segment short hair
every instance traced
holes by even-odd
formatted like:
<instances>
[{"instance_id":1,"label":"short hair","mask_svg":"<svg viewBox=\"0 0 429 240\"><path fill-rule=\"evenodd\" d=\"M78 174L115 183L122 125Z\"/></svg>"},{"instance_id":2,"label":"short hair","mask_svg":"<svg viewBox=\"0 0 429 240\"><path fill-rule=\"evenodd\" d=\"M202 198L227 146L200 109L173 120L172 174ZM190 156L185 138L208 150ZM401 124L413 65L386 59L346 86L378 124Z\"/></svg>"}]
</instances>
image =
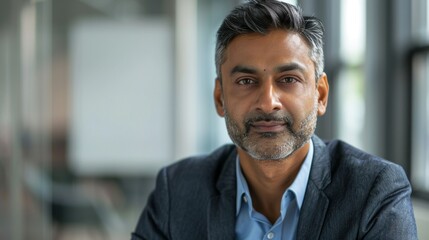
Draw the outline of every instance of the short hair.
<instances>
[{"instance_id":1,"label":"short hair","mask_svg":"<svg viewBox=\"0 0 429 240\"><path fill-rule=\"evenodd\" d=\"M221 65L226 61L225 56L225 52L228 45L236 36L244 34L254 33L267 34L272 30L279 29L292 31L298 33L309 44L310 50L310 57L314 64L316 80L320 77L323 72L324 66L323 40L324 28L322 22L315 17L307 17L302 15L302 10L298 7L287 3L274 0L251 0L236 7L230 13L224 20L217 32L216 48L215 57L216 71L219 79L221 76Z\"/></svg>"}]
</instances>

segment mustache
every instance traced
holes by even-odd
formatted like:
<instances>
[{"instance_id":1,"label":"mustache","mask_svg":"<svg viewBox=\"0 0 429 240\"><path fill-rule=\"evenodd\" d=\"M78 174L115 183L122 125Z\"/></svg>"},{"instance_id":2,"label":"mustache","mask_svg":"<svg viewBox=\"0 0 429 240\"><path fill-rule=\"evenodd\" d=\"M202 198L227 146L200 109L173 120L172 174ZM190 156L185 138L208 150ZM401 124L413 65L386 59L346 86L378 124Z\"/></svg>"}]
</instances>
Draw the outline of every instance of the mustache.
<instances>
[{"instance_id":1,"label":"mustache","mask_svg":"<svg viewBox=\"0 0 429 240\"><path fill-rule=\"evenodd\" d=\"M247 132L249 131L252 125L256 122L265 121L269 121L284 122L284 123L289 130L293 124L293 120L291 116L287 113L281 113L283 112L278 112L270 113L256 112L252 113L245 117L244 124Z\"/></svg>"}]
</instances>

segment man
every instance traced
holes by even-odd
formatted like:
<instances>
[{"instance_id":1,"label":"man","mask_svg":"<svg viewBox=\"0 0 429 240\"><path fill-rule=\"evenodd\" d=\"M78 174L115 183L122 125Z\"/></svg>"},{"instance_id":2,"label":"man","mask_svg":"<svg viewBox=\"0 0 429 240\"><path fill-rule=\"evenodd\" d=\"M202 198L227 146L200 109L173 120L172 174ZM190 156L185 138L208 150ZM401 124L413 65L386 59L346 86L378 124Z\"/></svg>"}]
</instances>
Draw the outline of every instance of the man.
<instances>
[{"instance_id":1,"label":"man","mask_svg":"<svg viewBox=\"0 0 429 240\"><path fill-rule=\"evenodd\" d=\"M291 5L273 0L249 1L235 9L225 18L217 33L216 59L217 75L214 92L214 97L217 113L225 119L228 132L234 144L224 146L207 156L188 158L161 170L158 176L156 188L150 197L131 239L347 239L417 239L415 222L410 197L411 188L404 172L399 166L358 150L340 141L324 142L314 135L317 117L324 114L327 106L329 89L327 77L323 70L323 26L316 18L302 16L300 10Z\"/></svg>"}]
</instances>

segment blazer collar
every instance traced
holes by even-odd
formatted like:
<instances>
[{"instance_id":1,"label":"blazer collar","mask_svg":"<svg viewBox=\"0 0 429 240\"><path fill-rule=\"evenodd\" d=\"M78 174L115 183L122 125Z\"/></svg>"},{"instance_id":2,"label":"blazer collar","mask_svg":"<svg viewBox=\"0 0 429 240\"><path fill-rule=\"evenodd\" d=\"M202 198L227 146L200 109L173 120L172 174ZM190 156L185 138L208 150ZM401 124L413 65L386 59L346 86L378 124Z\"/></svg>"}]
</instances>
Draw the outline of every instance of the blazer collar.
<instances>
[{"instance_id":1,"label":"blazer collar","mask_svg":"<svg viewBox=\"0 0 429 240\"><path fill-rule=\"evenodd\" d=\"M297 239L318 239L321 231L329 203L329 199L323 191L326 186L331 182L331 165L330 160L331 160L329 152L325 144L321 139L314 135L312 138L314 145L314 157L312 165L302 208L300 214L297 231Z\"/></svg>"},{"instance_id":2,"label":"blazer collar","mask_svg":"<svg viewBox=\"0 0 429 240\"><path fill-rule=\"evenodd\" d=\"M301 210L297 230L297 239L317 239L319 238L323 223L329 203L329 199L322 190L331 182L331 157L325 143L315 135L312 138L314 146L314 156L303 204ZM236 149L233 145L229 145L219 157L225 159L224 163L219 176L218 181L216 186L219 194L217 194L212 197L208 207L208 239L233 239L235 235L236 187L236 172L235 159L237 154Z\"/></svg>"},{"instance_id":3,"label":"blazer collar","mask_svg":"<svg viewBox=\"0 0 429 240\"><path fill-rule=\"evenodd\" d=\"M330 154L326 145L320 138L315 135L314 134L312 138L314 145L314 157L310 174L310 178L314 183L320 190L325 188L331 181L331 158Z\"/></svg>"},{"instance_id":4,"label":"blazer collar","mask_svg":"<svg viewBox=\"0 0 429 240\"><path fill-rule=\"evenodd\" d=\"M313 134L312 139L314 147L314 152L312 164L310 172L309 180L313 181L317 188L321 190L325 188L331 181L331 170L330 155L327 147L325 143L317 136ZM224 161L216 186L218 191L222 194L225 192L236 191L236 169L235 160L237 155L237 151L235 145L230 144L223 147L223 151L222 151L216 155L221 155L214 158L219 158Z\"/></svg>"},{"instance_id":5,"label":"blazer collar","mask_svg":"<svg viewBox=\"0 0 429 240\"><path fill-rule=\"evenodd\" d=\"M208 206L208 239L214 240L221 239L234 239L235 231L236 185L236 170L235 159L237 155L235 146L232 145L227 147L224 153L220 157L224 163L220 173L216 187L217 187L218 193L212 197Z\"/></svg>"}]
</instances>

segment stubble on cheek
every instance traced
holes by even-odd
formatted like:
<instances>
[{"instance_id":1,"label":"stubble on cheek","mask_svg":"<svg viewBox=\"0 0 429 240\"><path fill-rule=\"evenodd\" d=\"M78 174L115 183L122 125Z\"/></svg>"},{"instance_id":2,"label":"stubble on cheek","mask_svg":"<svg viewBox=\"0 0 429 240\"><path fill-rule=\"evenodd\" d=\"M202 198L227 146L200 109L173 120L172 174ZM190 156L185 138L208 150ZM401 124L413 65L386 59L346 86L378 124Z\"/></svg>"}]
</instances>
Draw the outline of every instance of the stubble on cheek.
<instances>
[{"instance_id":1,"label":"stubble on cheek","mask_svg":"<svg viewBox=\"0 0 429 240\"><path fill-rule=\"evenodd\" d=\"M224 109L225 113L225 120L228 132L231 139L235 144L246 152L255 159L262 160L272 160L285 159L302 146L310 139L314 132L317 120L317 100L316 98L311 112L301 121L297 122L298 126L294 126L295 121L288 113L280 112L274 114L254 113L247 115L241 125L231 117L227 109ZM284 131L280 132L272 132L256 133L251 131L252 125L255 121L272 121L283 121L286 127Z\"/></svg>"}]
</instances>

